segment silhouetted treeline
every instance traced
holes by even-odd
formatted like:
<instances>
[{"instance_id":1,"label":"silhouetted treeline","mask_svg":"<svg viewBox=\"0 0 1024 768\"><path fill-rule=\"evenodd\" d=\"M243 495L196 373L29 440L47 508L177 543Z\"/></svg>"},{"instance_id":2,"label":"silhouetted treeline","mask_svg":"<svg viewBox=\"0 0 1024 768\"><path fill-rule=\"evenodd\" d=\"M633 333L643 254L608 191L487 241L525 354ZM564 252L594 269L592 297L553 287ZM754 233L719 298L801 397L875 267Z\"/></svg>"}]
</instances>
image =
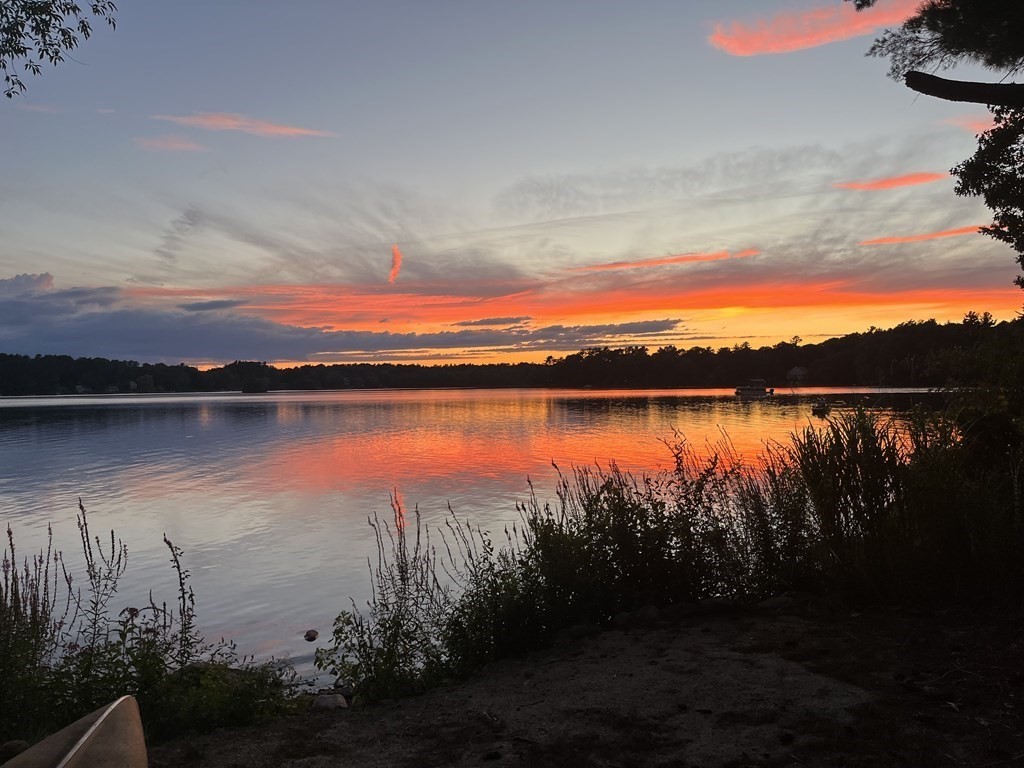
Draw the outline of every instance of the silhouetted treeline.
<instances>
[{"instance_id":1,"label":"silhouetted treeline","mask_svg":"<svg viewBox=\"0 0 1024 768\"><path fill-rule=\"evenodd\" d=\"M956 384L998 383L1009 386L1024 386L1024 319L995 324L988 314L971 313L961 323L907 322L888 330L873 329L813 344L800 344L798 339L755 349L746 343L721 349L661 347L653 351L643 346L588 348L562 358L549 357L545 363L471 364L428 366L412 364L361 364L307 365L282 370L260 362L238 362L204 371L185 365L145 364L130 361L38 355L34 357L0 353L0 395L155 392L306 390L359 388L522 387L672 388L679 387L733 387L752 378L764 378L770 387L859 385L935 387Z\"/></svg>"}]
</instances>

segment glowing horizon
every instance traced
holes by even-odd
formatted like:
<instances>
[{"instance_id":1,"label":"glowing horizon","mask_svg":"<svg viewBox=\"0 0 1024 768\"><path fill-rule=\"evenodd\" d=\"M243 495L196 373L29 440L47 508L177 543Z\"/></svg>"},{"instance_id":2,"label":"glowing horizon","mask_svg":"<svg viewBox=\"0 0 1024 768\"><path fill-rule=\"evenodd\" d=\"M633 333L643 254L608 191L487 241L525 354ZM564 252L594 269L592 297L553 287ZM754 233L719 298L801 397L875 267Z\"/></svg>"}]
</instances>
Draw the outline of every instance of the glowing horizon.
<instances>
[{"instance_id":1,"label":"glowing horizon","mask_svg":"<svg viewBox=\"0 0 1024 768\"><path fill-rule=\"evenodd\" d=\"M1021 304L1019 291L1010 284L972 285L955 273L947 286L902 288L858 277L818 280L806 277L764 282L758 277L725 285L688 285L663 279L635 284L576 285L574 292L562 292L560 278L549 284L511 294L485 297L416 292L421 286L409 282L401 292L347 285L287 285L237 286L220 289L133 289L125 293L156 308L181 306L188 301L267 322L342 338L349 350L317 353L304 362L349 361L490 362L532 360L574 352L585 346L640 344L654 348L668 344L718 347L749 341L755 346L770 345L795 335L824 338L914 320L957 321L968 311L989 311L1001 319L1012 317ZM977 227L879 240L887 242L914 242L977 232ZM668 267L719 263L722 258ZM724 323L723 329L709 335L705 329ZM302 364L302 359L288 359L288 364ZM818 319L808 323L808 311Z\"/></svg>"}]
</instances>

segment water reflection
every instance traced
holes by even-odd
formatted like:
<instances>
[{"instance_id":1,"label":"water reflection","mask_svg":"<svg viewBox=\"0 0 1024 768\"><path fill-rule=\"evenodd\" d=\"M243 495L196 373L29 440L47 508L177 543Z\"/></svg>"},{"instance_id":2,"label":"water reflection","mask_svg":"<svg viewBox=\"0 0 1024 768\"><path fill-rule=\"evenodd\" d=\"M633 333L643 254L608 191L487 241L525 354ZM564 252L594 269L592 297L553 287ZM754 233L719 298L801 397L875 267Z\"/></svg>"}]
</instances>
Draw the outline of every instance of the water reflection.
<instances>
[{"instance_id":1,"label":"water reflection","mask_svg":"<svg viewBox=\"0 0 1024 768\"><path fill-rule=\"evenodd\" d=\"M173 594L173 579L161 540L164 531L183 549L200 601L200 616L208 633L236 636L243 651L308 653L300 632L313 625L325 629L350 596L367 596L366 557L376 552L367 514L389 515L392 492L407 511L418 507L430 525L444 520L450 503L458 515L495 530L516 519L515 502L527 498L529 477L543 496L554 490L554 462L563 467L615 461L628 470L670 468L673 459L665 444L679 432L698 448L727 432L741 456L755 456L766 439L779 439L811 422L810 407L820 390L757 402L739 403L730 392L472 391L451 390L273 394L260 396L181 396L0 399L0 503L25 552L41 543L47 522L54 523L59 546L72 553L76 546L75 511L79 495L91 511L96 533L113 527L131 548L130 570L121 599L142 601L151 587L159 594ZM888 406L875 392L842 398Z\"/></svg>"}]
</instances>

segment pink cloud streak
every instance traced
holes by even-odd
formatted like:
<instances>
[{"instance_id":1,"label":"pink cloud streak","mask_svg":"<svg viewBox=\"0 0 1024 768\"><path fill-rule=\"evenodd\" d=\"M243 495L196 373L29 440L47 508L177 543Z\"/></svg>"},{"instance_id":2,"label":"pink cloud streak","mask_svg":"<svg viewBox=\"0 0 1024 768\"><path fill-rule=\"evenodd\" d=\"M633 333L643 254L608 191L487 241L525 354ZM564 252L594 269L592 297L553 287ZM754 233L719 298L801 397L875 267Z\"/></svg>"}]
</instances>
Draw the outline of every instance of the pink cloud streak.
<instances>
[{"instance_id":1,"label":"pink cloud streak","mask_svg":"<svg viewBox=\"0 0 1024 768\"><path fill-rule=\"evenodd\" d=\"M833 4L796 12L782 12L768 19L759 19L751 23L736 21L716 24L708 40L710 44L734 56L747 56L785 53L814 47L873 33L882 28L901 24L918 9L921 0L882 0L872 10L857 12L851 4L837 1Z\"/></svg>"},{"instance_id":2,"label":"pink cloud streak","mask_svg":"<svg viewBox=\"0 0 1024 768\"><path fill-rule=\"evenodd\" d=\"M866 191L884 190L930 183L947 178L949 174L943 173L918 172L904 175L876 179L859 182L839 182L832 185L837 188Z\"/></svg>"},{"instance_id":3,"label":"pink cloud streak","mask_svg":"<svg viewBox=\"0 0 1024 768\"><path fill-rule=\"evenodd\" d=\"M389 284L394 284L400 272L403 259L403 255L397 243L392 246L392 264L388 279Z\"/></svg>"},{"instance_id":4,"label":"pink cloud streak","mask_svg":"<svg viewBox=\"0 0 1024 768\"><path fill-rule=\"evenodd\" d=\"M179 151L186 151L197 152L210 151L209 148L195 142L187 138L173 135L167 135L155 137L135 137L134 140L137 145L142 148L151 151L166 151L170 152Z\"/></svg>"},{"instance_id":5,"label":"pink cloud streak","mask_svg":"<svg viewBox=\"0 0 1024 768\"><path fill-rule=\"evenodd\" d=\"M598 271L632 269L668 265L716 261L728 259L744 258L758 255L760 251L753 249L747 249L731 255L726 250L710 253L699 253L675 255L630 261L623 261L580 267L572 271Z\"/></svg>"},{"instance_id":6,"label":"pink cloud streak","mask_svg":"<svg viewBox=\"0 0 1024 768\"><path fill-rule=\"evenodd\" d=\"M869 240L859 242L858 245L878 245L916 242L960 236L976 233L980 231L981 226L969 226L959 228L923 234L906 236L897 236L885 237Z\"/></svg>"},{"instance_id":7,"label":"pink cloud streak","mask_svg":"<svg viewBox=\"0 0 1024 768\"><path fill-rule=\"evenodd\" d=\"M237 114L221 113L200 113L188 116L153 115L152 119L170 122L183 126L218 131L236 131L264 137L298 137L302 136L327 137L336 135L329 132L273 123Z\"/></svg>"},{"instance_id":8,"label":"pink cloud streak","mask_svg":"<svg viewBox=\"0 0 1024 768\"><path fill-rule=\"evenodd\" d=\"M970 116L969 115L947 118L944 123L958 127L974 135L982 133L992 129L995 125L994 120L991 116L983 117Z\"/></svg>"}]
</instances>

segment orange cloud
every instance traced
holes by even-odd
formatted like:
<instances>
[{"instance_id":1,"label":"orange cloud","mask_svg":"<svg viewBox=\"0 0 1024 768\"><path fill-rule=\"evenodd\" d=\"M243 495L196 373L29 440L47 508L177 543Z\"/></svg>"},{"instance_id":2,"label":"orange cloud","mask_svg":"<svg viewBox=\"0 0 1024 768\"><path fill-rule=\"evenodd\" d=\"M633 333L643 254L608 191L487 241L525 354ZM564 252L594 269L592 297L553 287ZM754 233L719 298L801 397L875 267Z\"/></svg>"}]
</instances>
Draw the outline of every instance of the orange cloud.
<instances>
[{"instance_id":1,"label":"orange cloud","mask_svg":"<svg viewBox=\"0 0 1024 768\"><path fill-rule=\"evenodd\" d=\"M740 270L726 276L710 270L665 274L655 271L563 273L527 286L521 281L509 282L502 293L500 281L481 282L479 294L463 283L455 296L446 282L404 281L401 289L380 284L274 284L209 287L135 287L123 289L121 297L143 307L179 312L184 303L219 301L235 302L229 314L307 328L363 334L424 334L422 348L412 336L407 351L393 350L386 359L419 362L542 360L547 354L574 349L570 340L560 348L556 329L547 334L548 342L535 345L531 331L608 323L640 322L669 317L685 317L686 329L636 337L632 342L620 335L618 341L648 345L706 343L719 338L730 342L777 336L774 340L808 332L836 334L863 329L866 323L894 323L911 318L959 319L971 307L1011 316L1020 307L1019 290L1012 286L1012 266L997 275L983 269L948 270L923 283L884 272L852 268L847 275L827 277L791 264L785 274L760 269ZM478 347L431 349L427 336L452 331L452 325L485 317L501 318L529 316L530 321L504 335L496 332ZM379 360L374 353L337 355L331 360Z\"/></svg>"},{"instance_id":2,"label":"orange cloud","mask_svg":"<svg viewBox=\"0 0 1024 768\"><path fill-rule=\"evenodd\" d=\"M505 314L489 310L491 306L506 307L515 303L518 294L507 294L494 299L444 294L442 285L436 293L383 292L373 288L345 285L317 284L263 285L233 286L215 289L163 288L131 288L124 291L126 296L152 302L170 301L177 305L180 301L226 300L245 300L245 306L235 309L238 313L254 315L278 322L305 327L340 328L358 330L380 330L381 318L390 318L389 330L426 324L434 327L478 317Z\"/></svg>"},{"instance_id":3,"label":"orange cloud","mask_svg":"<svg viewBox=\"0 0 1024 768\"><path fill-rule=\"evenodd\" d=\"M897 236L885 237L869 240L859 242L858 245L877 245L915 242L939 239L959 236L976 233L980 231L980 226L968 226L959 228L929 233L906 236Z\"/></svg>"},{"instance_id":4,"label":"orange cloud","mask_svg":"<svg viewBox=\"0 0 1024 768\"><path fill-rule=\"evenodd\" d=\"M237 114L221 113L200 113L188 116L153 115L152 119L170 122L183 126L219 131L236 131L264 137L295 137L304 136L325 137L334 136L330 132L272 123Z\"/></svg>"},{"instance_id":5,"label":"orange cloud","mask_svg":"<svg viewBox=\"0 0 1024 768\"><path fill-rule=\"evenodd\" d=\"M899 176L875 179L861 182L844 182L834 183L833 186L837 188L866 191L884 190L930 183L947 178L949 174L943 173L918 172Z\"/></svg>"},{"instance_id":6,"label":"orange cloud","mask_svg":"<svg viewBox=\"0 0 1024 768\"><path fill-rule=\"evenodd\" d=\"M152 151L209 151L208 147L199 144L187 138L173 135L167 135L155 137L137 137L133 140L141 148Z\"/></svg>"},{"instance_id":7,"label":"orange cloud","mask_svg":"<svg viewBox=\"0 0 1024 768\"><path fill-rule=\"evenodd\" d=\"M390 273L388 279L389 284L394 284L396 279L398 276L401 268L403 257L402 253L397 243L392 246L392 263Z\"/></svg>"},{"instance_id":8,"label":"orange cloud","mask_svg":"<svg viewBox=\"0 0 1024 768\"><path fill-rule=\"evenodd\" d=\"M980 134L992 129L995 125L994 120L991 116L985 117L964 115L964 116L951 117L943 121L947 124L953 125L971 133L973 135Z\"/></svg>"},{"instance_id":9,"label":"orange cloud","mask_svg":"<svg viewBox=\"0 0 1024 768\"><path fill-rule=\"evenodd\" d=\"M698 310L720 311L724 308L757 308L783 311L809 307L897 307L902 306L1019 308L1019 291L995 279L991 285L937 286L903 289L889 282L872 284L857 276L830 280L793 277L770 281L754 274L749 280L735 280L715 285L696 285L691 281L652 279L642 283L568 287L562 283L488 298L445 295L440 285L437 293L390 292L344 285L270 285L225 287L220 289L136 288L124 293L144 301L179 305L183 299L245 299L245 304L232 311L300 327L361 331L382 331L381 318L389 318L387 329L393 332L433 332L447 329L451 323L487 316L530 315L534 326L616 321Z\"/></svg>"},{"instance_id":10,"label":"orange cloud","mask_svg":"<svg viewBox=\"0 0 1024 768\"><path fill-rule=\"evenodd\" d=\"M734 258L744 258L757 255L761 252L754 249L748 249L732 255L727 251L674 255L631 261L624 261L580 267L572 271L599 271L643 268L667 265L716 261Z\"/></svg>"},{"instance_id":11,"label":"orange cloud","mask_svg":"<svg viewBox=\"0 0 1024 768\"><path fill-rule=\"evenodd\" d=\"M882 28L901 24L917 10L921 0L881 0L872 10L857 12L851 4L837 1L832 5L796 12L784 12L770 18L748 23L737 21L716 24L708 42L731 55L742 56L785 53L814 47L873 33Z\"/></svg>"},{"instance_id":12,"label":"orange cloud","mask_svg":"<svg viewBox=\"0 0 1024 768\"><path fill-rule=\"evenodd\" d=\"M687 289L668 285L662 290L658 286L628 287L603 291L599 294L566 295L556 308L547 307L548 316L554 308L561 317L573 317L580 323L594 317L623 317L671 311L722 310L726 308L765 309L783 311L810 307L833 308L921 306L954 306L1019 307L1019 299L1013 287L986 287L901 289L893 286L866 286L859 279L821 280L789 280ZM547 323L543 307L536 307L535 318ZM530 311L535 311L534 301L519 304Z\"/></svg>"}]
</instances>

